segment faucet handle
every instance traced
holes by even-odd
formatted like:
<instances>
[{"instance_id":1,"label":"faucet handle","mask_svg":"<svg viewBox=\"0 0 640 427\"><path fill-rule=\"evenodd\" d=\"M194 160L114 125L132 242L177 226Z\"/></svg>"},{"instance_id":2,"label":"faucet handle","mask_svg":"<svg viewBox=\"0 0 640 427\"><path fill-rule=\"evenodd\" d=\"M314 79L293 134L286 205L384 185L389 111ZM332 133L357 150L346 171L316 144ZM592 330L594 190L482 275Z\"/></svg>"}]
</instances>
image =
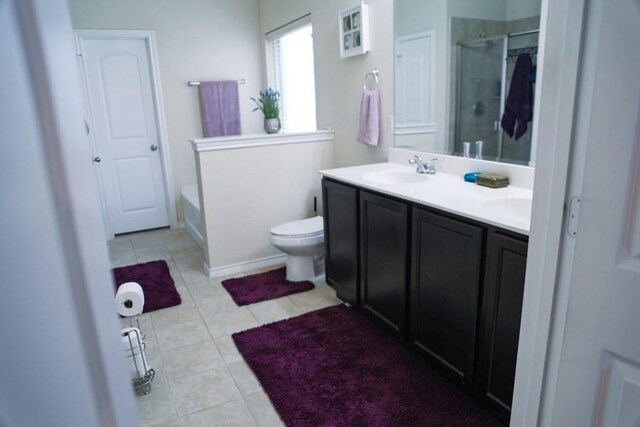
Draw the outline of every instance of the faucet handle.
<instances>
[{"instance_id":1,"label":"faucet handle","mask_svg":"<svg viewBox=\"0 0 640 427\"><path fill-rule=\"evenodd\" d=\"M419 155L415 155L407 162L411 163L409 164L422 163L422 160L420 156Z\"/></svg>"}]
</instances>

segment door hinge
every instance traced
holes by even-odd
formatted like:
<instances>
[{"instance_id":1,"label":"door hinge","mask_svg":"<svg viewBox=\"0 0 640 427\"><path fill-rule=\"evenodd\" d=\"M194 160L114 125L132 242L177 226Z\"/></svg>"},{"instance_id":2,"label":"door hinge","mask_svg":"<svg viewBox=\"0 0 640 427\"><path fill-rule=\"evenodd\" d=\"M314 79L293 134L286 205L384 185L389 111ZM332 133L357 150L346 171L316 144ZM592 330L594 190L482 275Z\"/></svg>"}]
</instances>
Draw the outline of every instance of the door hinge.
<instances>
[{"instance_id":1,"label":"door hinge","mask_svg":"<svg viewBox=\"0 0 640 427\"><path fill-rule=\"evenodd\" d=\"M570 199L569 204L567 215L566 229L569 236L576 238L577 234L579 219L581 200L581 196L575 196Z\"/></svg>"}]
</instances>

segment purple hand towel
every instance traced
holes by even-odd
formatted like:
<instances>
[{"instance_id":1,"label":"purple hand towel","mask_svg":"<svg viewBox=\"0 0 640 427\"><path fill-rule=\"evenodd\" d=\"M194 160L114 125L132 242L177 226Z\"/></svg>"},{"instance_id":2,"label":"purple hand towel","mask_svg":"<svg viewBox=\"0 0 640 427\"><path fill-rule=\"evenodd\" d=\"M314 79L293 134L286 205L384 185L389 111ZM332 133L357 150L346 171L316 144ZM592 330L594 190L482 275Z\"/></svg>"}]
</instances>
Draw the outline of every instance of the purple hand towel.
<instances>
[{"instance_id":1,"label":"purple hand towel","mask_svg":"<svg viewBox=\"0 0 640 427\"><path fill-rule=\"evenodd\" d=\"M217 82L201 82L199 87L200 101L204 137L211 137L233 135L241 135L240 113L237 81L219 81Z\"/></svg>"},{"instance_id":2,"label":"purple hand towel","mask_svg":"<svg viewBox=\"0 0 640 427\"><path fill-rule=\"evenodd\" d=\"M360 142L368 145L377 146L379 142L380 130L380 98L378 90L371 91L367 90L362 94L358 140Z\"/></svg>"}]
</instances>

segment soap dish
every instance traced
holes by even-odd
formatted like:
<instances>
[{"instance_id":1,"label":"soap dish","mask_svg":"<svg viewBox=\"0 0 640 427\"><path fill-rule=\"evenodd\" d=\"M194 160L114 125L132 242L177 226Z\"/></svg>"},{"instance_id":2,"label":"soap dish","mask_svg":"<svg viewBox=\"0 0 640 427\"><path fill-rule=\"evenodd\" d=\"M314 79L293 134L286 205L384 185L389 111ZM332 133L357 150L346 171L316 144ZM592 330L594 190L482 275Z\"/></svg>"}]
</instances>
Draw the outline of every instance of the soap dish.
<instances>
[{"instance_id":1,"label":"soap dish","mask_svg":"<svg viewBox=\"0 0 640 427\"><path fill-rule=\"evenodd\" d=\"M509 179L506 175L492 174L479 174L476 180L476 184L479 185L491 188L501 188L509 186Z\"/></svg>"}]
</instances>

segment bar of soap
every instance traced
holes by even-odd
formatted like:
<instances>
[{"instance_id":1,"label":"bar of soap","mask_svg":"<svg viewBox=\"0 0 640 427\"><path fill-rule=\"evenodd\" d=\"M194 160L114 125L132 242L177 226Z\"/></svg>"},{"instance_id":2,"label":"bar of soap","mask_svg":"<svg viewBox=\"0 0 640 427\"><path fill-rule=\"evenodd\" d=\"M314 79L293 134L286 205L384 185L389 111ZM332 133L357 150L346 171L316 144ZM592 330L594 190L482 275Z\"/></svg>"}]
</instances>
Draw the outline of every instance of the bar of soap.
<instances>
[{"instance_id":1,"label":"bar of soap","mask_svg":"<svg viewBox=\"0 0 640 427\"><path fill-rule=\"evenodd\" d=\"M509 177L504 175L496 174L488 174L484 173L477 176L476 184L479 185L491 188L501 188L509 186Z\"/></svg>"}]
</instances>

